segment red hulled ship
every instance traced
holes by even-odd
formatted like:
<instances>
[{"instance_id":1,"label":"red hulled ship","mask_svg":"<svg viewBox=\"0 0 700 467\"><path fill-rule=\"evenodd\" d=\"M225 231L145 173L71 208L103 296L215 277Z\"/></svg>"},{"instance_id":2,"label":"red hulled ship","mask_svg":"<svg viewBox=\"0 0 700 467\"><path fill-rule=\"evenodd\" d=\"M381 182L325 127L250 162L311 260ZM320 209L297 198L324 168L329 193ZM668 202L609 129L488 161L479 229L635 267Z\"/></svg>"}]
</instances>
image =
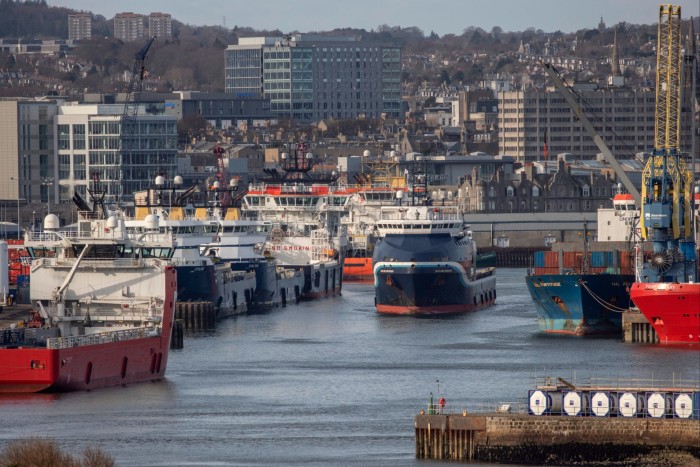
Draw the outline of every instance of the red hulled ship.
<instances>
[{"instance_id":1,"label":"red hulled ship","mask_svg":"<svg viewBox=\"0 0 700 467\"><path fill-rule=\"evenodd\" d=\"M91 389L163 378L166 370L177 287L176 272L169 260L172 253L172 242L158 233L157 219L152 219L151 229L136 239L127 238L121 219L117 215L101 220L80 220L77 232L59 232L57 216L49 215L45 221L45 232L28 232L25 244L32 258L30 292L33 309L30 321L0 331L0 393L32 392L60 392Z\"/></svg>"},{"instance_id":2,"label":"red hulled ship","mask_svg":"<svg viewBox=\"0 0 700 467\"><path fill-rule=\"evenodd\" d=\"M631 298L653 327L662 343L700 343L700 283L634 283L631 290Z\"/></svg>"}]
</instances>

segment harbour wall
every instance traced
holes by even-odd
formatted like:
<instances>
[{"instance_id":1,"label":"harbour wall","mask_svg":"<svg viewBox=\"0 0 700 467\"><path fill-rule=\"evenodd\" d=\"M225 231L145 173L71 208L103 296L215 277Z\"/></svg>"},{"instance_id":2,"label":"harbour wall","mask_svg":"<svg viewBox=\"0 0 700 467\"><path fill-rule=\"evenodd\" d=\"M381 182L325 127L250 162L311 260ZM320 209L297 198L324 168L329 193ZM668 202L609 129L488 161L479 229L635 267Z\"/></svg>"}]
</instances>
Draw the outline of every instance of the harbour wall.
<instances>
[{"instance_id":1,"label":"harbour wall","mask_svg":"<svg viewBox=\"0 0 700 467\"><path fill-rule=\"evenodd\" d=\"M688 419L579 417L554 416L537 417L521 414L495 414L416 415L414 422L416 457L420 459L469 460L497 463L568 465L574 463L579 465L621 462L636 464L642 457L647 465L697 465L700 461L700 419Z\"/></svg>"}]
</instances>

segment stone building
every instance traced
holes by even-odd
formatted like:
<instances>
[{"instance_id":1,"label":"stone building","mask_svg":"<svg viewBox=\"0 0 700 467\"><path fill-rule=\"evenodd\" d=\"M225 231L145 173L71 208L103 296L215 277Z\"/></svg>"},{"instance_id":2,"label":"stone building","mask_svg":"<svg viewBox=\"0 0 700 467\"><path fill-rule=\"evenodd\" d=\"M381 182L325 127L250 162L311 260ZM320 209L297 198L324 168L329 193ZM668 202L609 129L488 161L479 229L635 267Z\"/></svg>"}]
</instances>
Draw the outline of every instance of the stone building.
<instances>
[{"instance_id":1,"label":"stone building","mask_svg":"<svg viewBox=\"0 0 700 467\"><path fill-rule=\"evenodd\" d=\"M585 175L574 175L563 159L559 159L557 170L554 174L536 174L533 164L526 164L521 172L508 175L501 168L488 181L479 176L477 167L473 168L471 173L460 187L462 195L461 202L465 213L532 213L555 212L595 212L599 207L612 208L612 197L616 184L608 173L592 173Z\"/></svg>"}]
</instances>

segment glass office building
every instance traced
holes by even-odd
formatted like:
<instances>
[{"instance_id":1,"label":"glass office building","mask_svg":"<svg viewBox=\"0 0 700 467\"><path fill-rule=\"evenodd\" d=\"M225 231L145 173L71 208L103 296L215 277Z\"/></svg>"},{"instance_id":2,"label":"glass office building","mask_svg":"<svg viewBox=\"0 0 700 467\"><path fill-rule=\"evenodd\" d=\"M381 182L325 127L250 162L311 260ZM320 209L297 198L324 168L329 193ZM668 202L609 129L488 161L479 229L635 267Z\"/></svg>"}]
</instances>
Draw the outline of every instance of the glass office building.
<instances>
[{"instance_id":1,"label":"glass office building","mask_svg":"<svg viewBox=\"0 0 700 467\"><path fill-rule=\"evenodd\" d=\"M240 38L238 44L229 46L226 51L225 74L225 91L241 97L262 97L270 100L270 114L276 118L303 121L313 121L328 118L343 119L363 117L376 118L398 118L401 104L401 48L363 41L351 36L329 36L297 34L285 37L262 37Z\"/></svg>"}]
</instances>

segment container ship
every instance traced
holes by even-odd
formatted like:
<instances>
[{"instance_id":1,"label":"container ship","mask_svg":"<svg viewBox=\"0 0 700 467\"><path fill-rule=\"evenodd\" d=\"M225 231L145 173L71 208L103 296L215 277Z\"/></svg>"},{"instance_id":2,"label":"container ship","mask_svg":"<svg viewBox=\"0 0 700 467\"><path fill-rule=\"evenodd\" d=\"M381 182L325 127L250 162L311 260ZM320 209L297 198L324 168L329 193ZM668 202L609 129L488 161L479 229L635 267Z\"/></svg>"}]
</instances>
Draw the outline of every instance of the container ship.
<instances>
[{"instance_id":1,"label":"container ship","mask_svg":"<svg viewBox=\"0 0 700 467\"><path fill-rule=\"evenodd\" d=\"M614 225L618 227L611 230L627 233L623 241L605 241L594 243L596 249L602 249L606 251L591 251L588 240L589 232L584 222L582 232L583 244L577 245L572 243L557 245L557 250L536 252L534 256L534 268L527 273L526 283L538 317L538 324L541 332L584 336L589 335L618 335L622 333L622 313L631 307L629 291L634 281L634 249L629 242L632 238L639 212L630 194L616 194L613 200L613 209L602 209L598 211L598 226ZM599 230L597 238L602 238Z\"/></svg>"},{"instance_id":2,"label":"container ship","mask_svg":"<svg viewBox=\"0 0 700 467\"><path fill-rule=\"evenodd\" d=\"M555 334L588 335L620 334L622 330L622 312L627 310L630 305L629 289L634 282L634 275L628 274L536 274L526 276L526 283L538 316L539 329L543 332Z\"/></svg>"},{"instance_id":3,"label":"container ship","mask_svg":"<svg viewBox=\"0 0 700 467\"><path fill-rule=\"evenodd\" d=\"M30 296L33 308L29 322L0 330L0 392L10 393L75 391L160 379L166 372L177 286L176 272L169 260L173 250L172 240L160 234L155 226L138 239L130 239L125 233L123 222L118 216L78 221L78 231L59 231L58 217L50 213L44 221L45 232L30 232L26 234L25 246L33 259L31 264Z\"/></svg>"},{"instance_id":4,"label":"container ship","mask_svg":"<svg viewBox=\"0 0 700 467\"><path fill-rule=\"evenodd\" d=\"M377 224L381 239L374 249L373 262L376 310L380 313L391 314L430 315L467 312L487 307L496 302L496 283L495 268L477 269L474 262L476 246L457 206L404 206L400 205L381 208L381 216ZM401 200L403 192L399 191L398 196Z\"/></svg>"}]
</instances>

